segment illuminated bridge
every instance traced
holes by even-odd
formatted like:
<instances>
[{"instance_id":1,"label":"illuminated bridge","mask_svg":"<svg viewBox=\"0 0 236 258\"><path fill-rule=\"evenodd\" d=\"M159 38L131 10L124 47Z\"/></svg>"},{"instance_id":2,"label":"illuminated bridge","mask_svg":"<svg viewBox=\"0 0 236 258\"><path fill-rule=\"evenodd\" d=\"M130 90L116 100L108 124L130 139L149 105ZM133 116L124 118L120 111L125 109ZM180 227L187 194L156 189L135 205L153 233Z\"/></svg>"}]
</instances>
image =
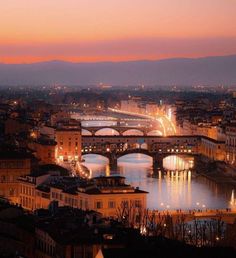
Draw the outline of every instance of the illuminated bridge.
<instances>
[{"instance_id":1,"label":"illuminated bridge","mask_svg":"<svg viewBox=\"0 0 236 258\"><path fill-rule=\"evenodd\" d=\"M82 127L82 134L85 135L91 135L93 136L98 135L105 129L110 129L112 133L112 135L128 135L132 134L144 136L150 135L154 134L159 133L159 135L163 135L163 127L155 123L151 124L147 127L141 126L118 126L120 125L112 126L86 126Z\"/></svg>"},{"instance_id":2,"label":"illuminated bridge","mask_svg":"<svg viewBox=\"0 0 236 258\"><path fill-rule=\"evenodd\" d=\"M158 121L162 127L163 129L163 135L175 135L176 133L176 129L175 125L166 115L160 114L155 117L149 115L136 113L132 112L130 112L122 110L110 108L107 109L115 113L119 113L128 115L132 115L144 118L144 119L148 119L151 121Z\"/></svg>"},{"instance_id":3,"label":"illuminated bridge","mask_svg":"<svg viewBox=\"0 0 236 258\"><path fill-rule=\"evenodd\" d=\"M173 155L189 155L194 156L200 153L201 140L201 136L170 136L166 137L158 136L126 136L122 135L114 136L100 136L94 135L92 136L82 136L82 149L83 155L88 154L98 154L107 157L112 168L116 168L117 164L117 159L122 156L133 153L140 153L145 154L153 158L153 168L163 170L163 159L168 156Z\"/></svg>"},{"instance_id":4,"label":"illuminated bridge","mask_svg":"<svg viewBox=\"0 0 236 258\"><path fill-rule=\"evenodd\" d=\"M124 122L128 121L143 122L149 122L154 120L154 119L149 117L147 118L134 116L124 117L123 118L121 117L117 118L119 117L106 116L92 115L81 115L77 113L74 113L70 112L71 117L74 119L76 119L82 121L120 121Z\"/></svg>"}]
</instances>

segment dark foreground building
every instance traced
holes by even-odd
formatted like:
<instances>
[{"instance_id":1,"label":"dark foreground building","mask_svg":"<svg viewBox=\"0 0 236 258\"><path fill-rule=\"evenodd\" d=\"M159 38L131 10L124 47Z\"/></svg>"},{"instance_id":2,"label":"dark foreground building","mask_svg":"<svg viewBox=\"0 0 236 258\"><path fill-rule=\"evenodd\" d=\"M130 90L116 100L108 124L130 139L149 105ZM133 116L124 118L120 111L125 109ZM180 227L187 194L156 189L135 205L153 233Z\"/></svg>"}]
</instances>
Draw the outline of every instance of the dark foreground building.
<instances>
[{"instance_id":1,"label":"dark foreground building","mask_svg":"<svg viewBox=\"0 0 236 258\"><path fill-rule=\"evenodd\" d=\"M198 248L186 245L176 241L169 240L163 237L145 237L140 235L138 230L124 227L116 221L102 219L100 214L94 211L84 211L67 207L58 207L56 202L52 204L48 210L37 210L35 214L26 213L22 208L10 205L1 199L0 208L0 257L4 257L51 258L120 258L141 257L150 258L154 257L167 258L187 258L191 257L222 258L232 258L236 257L236 250L232 248L224 248L220 247L210 248Z\"/></svg>"}]
</instances>

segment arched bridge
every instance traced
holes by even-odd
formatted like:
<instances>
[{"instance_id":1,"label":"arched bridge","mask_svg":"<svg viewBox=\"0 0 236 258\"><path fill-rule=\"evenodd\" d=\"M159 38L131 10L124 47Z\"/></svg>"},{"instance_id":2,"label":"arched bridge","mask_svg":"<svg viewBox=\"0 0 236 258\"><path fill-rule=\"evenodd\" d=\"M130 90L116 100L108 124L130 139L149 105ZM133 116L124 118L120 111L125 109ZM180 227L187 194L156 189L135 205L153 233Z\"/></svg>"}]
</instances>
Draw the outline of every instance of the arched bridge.
<instances>
[{"instance_id":1,"label":"arched bridge","mask_svg":"<svg viewBox=\"0 0 236 258\"><path fill-rule=\"evenodd\" d=\"M170 155L189 155L194 156L200 154L200 148L201 138L198 136L171 136L167 137L155 136L82 136L82 150L83 154L98 154L104 156L108 158L111 166L115 168L117 165L117 159L122 156L133 153L140 153L145 154L153 158L153 167L159 169L163 170L163 159Z\"/></svg>"},{"instance_id":2,"label":"arched bridge","mask_svg":"<svg viewBox=\"0 0 236 258\"><path fill-rule=\"evenodd\" d=\"M163 128L159 125L155 125L149 124L151 125L147 127L141 126L132 126L118 126L120 125L112 126L106 126L100 127L102 126L96 126L82 127L82 135L90 135L94 136L97 135L101 135L98 133L100 133L105 129L110 129L113 131L114 135L132 135L130 134L136 135L140 135L144 136L153 134L159 132L161 136L162 134L163 136Z\"/></svg>"}]
</instances>

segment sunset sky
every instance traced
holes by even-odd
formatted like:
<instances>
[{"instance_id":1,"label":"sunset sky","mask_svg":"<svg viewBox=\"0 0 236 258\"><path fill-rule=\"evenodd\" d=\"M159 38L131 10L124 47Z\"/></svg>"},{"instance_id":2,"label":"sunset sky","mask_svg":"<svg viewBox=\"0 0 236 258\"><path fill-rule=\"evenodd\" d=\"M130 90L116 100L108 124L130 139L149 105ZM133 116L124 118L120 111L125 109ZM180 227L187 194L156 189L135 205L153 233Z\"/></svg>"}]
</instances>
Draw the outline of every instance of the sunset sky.
<instances>
[{"instance_id":1,"label":"sunset sky","mask_svg":"<svg viewBox=\"0 0 236 258\"><path fill-rule=\"evenodd\" d=\"M0 0L0 62L11 63L26 63L58 59L72 61L120 61L146 59L159 59L177 57L199 57L203 56L236 54L236 0L4 0Z\"/></svg>"}]
</instances>

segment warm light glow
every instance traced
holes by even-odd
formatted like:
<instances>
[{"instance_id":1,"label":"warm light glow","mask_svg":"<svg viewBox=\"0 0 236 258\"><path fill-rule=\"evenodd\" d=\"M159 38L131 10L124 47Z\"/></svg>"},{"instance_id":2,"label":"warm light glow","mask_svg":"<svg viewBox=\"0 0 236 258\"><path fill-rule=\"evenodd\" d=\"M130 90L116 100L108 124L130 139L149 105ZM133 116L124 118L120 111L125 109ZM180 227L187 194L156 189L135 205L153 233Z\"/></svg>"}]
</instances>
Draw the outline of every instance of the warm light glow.
<instances>
[{"instance_id":1,"label":"warm light glow","mask_svg":"<svg viewBox=\"0 0 236 258\"><path fill-rule=\"evenodd\" d=\"M225 1L217 0L194 1L174 0L170 1L162 0L156 1L152 0L140 1L122 0L118 1L112 0L89 0L85 1L79 0L40 0L10 0L1 2L0 31L0 61L12 63L31 62L56 59L61 59L71 61L101 61L110 60L114 61L144 59L156 59L181 56L190 57L213 55L224 55L236 53L236 32L235 28L236 20L235 14L236 2L232 0Z\"/></svg>"}]
</instances>

